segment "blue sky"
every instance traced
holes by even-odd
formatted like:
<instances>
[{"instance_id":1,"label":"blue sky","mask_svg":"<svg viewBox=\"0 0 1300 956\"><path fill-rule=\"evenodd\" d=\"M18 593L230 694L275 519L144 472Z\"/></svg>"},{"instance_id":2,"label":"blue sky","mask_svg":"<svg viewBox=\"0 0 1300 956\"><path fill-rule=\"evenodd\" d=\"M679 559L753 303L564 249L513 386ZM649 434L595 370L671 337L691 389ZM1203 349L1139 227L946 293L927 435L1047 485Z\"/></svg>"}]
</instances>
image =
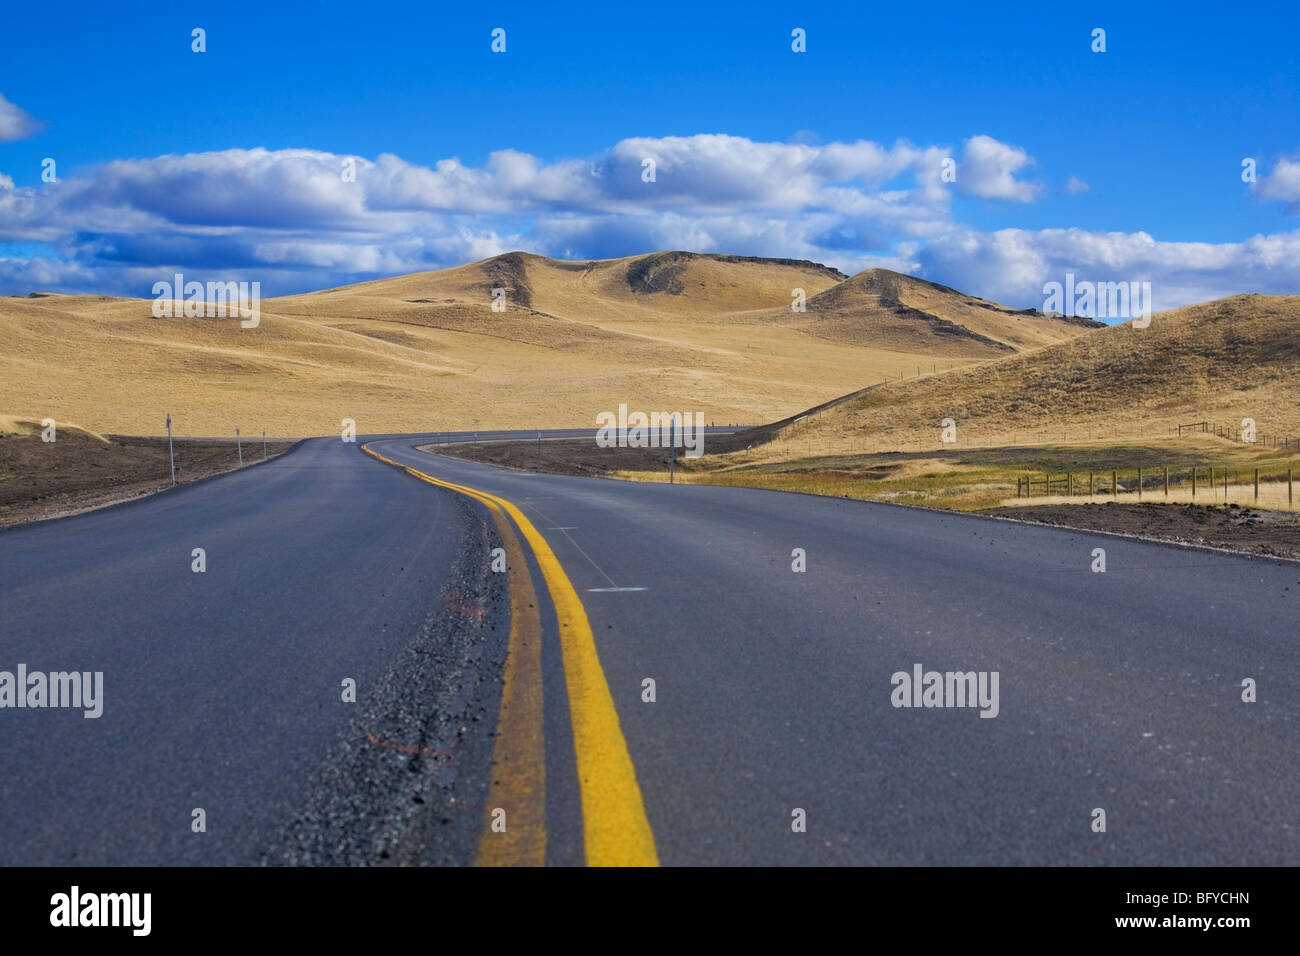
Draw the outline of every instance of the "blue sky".
<instances>
[{"instance_id":1,"label":"blue sky","mask_svg":"<svg viewBox=\"0 0 1300 956\"><path fill-rule=\"evenodd\" d=\"M264 291L291 292L459 262L515 248L568 257L613 256L664 248L819 259L850 272L876 264L901 269L1015 305L1041 305L1041 285L1070 270L1090 279L1152 281L1158 308L1240 291L1300 292L1300 77L1294 52L1300 17L1293 5L1076 5L838 4L619 4L592 11L540 4L322 4L10 5L0 92L0 293L23 294L37 287L148 296L152 278L182 267L196 276L262 279ZM351 155L359 161L358 183L328 187L326 172ZM957 183L931 181L943 156L956 160ZM655 184L640 181L642 155L659 162ZM1242 158L1256 159L1259 182L1242 183ZM206 29L207 53L191 52L191 28ZM791 52L792 28L807 30L807 53ZM506 53L490 52L492 28L506 29ZM44 158L56 160L59 184L41 182ZM1091 51L1093 28L1106 29L1106 52Z\"/></svg>"}]
</instances>

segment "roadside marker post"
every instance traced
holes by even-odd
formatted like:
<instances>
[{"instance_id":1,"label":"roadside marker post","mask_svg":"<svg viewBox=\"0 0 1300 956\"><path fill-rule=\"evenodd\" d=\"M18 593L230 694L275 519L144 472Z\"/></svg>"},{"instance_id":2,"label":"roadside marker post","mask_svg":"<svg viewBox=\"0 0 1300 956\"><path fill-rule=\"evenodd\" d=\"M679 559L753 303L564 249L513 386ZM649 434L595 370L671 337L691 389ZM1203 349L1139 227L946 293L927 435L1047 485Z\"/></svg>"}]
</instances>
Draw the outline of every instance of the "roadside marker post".
<instances>
[{"instance_id":1,"label":"roadside marker post","mask_svg":"<svg viewBox=\"0 0 1300 956\"><path fill-rule=\"evenodd\" d=\"M674 477L676 453L676 412L671 416L670 435L670 484L674 484Z\"/></svg>"},{"instance_id":2,"label":"roadside marker post","mask_svg":"<svg viewBox=\"0 0 1300 956\"><path fill-rule=\"evenodd\" d=\"M242 442L240 436L240 429L236 427L237 448L240 468L242 466Z\"/></svg>"},{"instance_id":3,"label":"roadside marker post","mask_svg":"<svg viewBox=\"0 0 1300 956\"><path fill-rule=\"evenodd\" d=\"M166 416L166 421L169 443L169 456L171 468L171 479L173 486L175 483L174 451L173 446L171 424L171 417L169 411Z\"/></svg>"}]
</instances>

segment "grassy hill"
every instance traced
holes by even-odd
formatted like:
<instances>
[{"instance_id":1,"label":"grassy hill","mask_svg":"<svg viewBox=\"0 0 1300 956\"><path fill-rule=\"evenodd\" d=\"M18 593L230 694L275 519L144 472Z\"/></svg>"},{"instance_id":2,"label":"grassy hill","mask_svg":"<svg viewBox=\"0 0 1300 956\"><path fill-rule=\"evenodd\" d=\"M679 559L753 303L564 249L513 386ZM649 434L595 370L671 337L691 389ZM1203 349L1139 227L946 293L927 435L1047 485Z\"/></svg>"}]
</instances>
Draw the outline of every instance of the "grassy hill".
<instances>
[{"instance_id":1,"label":"grassy hill","mask_svg":"<svg viewBox=\"0 0 1300 956\"><path fill-rule=\"evenodd\" d=\"M1090 320L1049 317L1031 309L1013 310L934 283L881 269L870 269L829 288L807 301L807 314L789 324L818 337L847 344L886 346L902 351L921 351L937 356L977 357L992 359L1064 341L1101 324Z\"/></svg>"},{"instance_id":2,"label":"grassy hill","mask_svg":"<svg viewBox=\"0 0 1300 956\"><path fill-rule=\"evenodd\" d=\"M948 417L957 423L955 447L1153 437L1176 434L1178 424L1208 420L1239 428L1243 418L1251 418L1266 436L1300 436L1300 404L1294 400L1300 377L1300 296L1243 295L1159 314L1145 330L1126 325L1100 328L1044 348L961 369L939 377L882 385L780 428L769 444L753 448L750 460L774 461L795 454L827 455L944 448L941 422Z\"/></svg>"},{"instance_id":3,"label":"grassy hill","mask_svg":"<svg viewBox=\"0 0 1300 956\"><path fill-rule=\"evenodd\" d=\"M834 269L807 261L664 252L615 260L561 261L517 252L441 271L402 276L262 302L261 326L244 331L234 319L152 318L152 300L59 295L0 299L0 410L30 419L74 420L105 433L160 434L169 410L179 434L221 436L234 433L305 436L338 433L340 419L353 418L361 432L594 425L596 414L625 402L634 408L700 411L716 423L773 421L879 381L928 375L1059 341L1086 331L1080 324L1008 309L918 280L874 269L850 280ZM795 287L808 296L807 313L789 309ZM505 289L505 311L493 311L493 289Z\"/></svg>"}]
</instances>

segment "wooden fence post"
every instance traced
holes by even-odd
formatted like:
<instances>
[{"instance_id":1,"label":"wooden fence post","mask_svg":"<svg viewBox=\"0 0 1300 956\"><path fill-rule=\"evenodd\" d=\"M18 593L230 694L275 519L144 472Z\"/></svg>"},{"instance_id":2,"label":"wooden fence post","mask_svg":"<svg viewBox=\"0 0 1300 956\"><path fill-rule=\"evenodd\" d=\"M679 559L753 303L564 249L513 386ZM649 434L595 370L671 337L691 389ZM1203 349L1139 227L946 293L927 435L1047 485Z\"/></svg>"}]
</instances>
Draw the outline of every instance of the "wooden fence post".
<instances>
[{"instance_id":1,"label":"wooden fence post","mask_svg":"<svg viewBox=\"0 0 1300 956\"><path fill-rule=\"evenodd\" d=\"M1167 498L1169 495L1169 471L1167 465L1164 468L1164 493Z\"/></svg>"},{"instance_id":2,"label":"wooden fence post","mask_svg":"<svg viewBox=\"0 0 1300 956\"><path fill-rule=\"evenodd\" d=\"M1118 492L1117 473L1114 469L1112 472L1112 494L1113 498L1117 499Z\"/></svg>"},{"instance_id":3,"label":"wooden fence post","mask_svg":"<svg viewBox=\"0 0 1300 956\"><path fill-rule=\"evenodd\" d=\"M1193 465L1192 472L1192 498L1195 499L1197 490L1197 468Z\"/></svg>"},{"instance_id":4,"label":"wooden fence post","mask_svg":"<svg viewBox=\"0 0 1300 956\"><path fill-rule=\"evenodd\" d=\"M1073 473L1071 472L1067 474L1067 497L1073 497Z\"/></svg>"},{"instance_id":5,"label":"wooden fence post","mask_svg":"<svg viewBox=\"0 0 1300 956\"><path fill-rule=\"evenodd\" d=\"M1137 480L1138 480L1137 492L1139 501L1141 500L1142 496L1142 469L1143 468L1139 467Z\"/></svg>"},{"instance_id":6,"label":"wooden fence post","mask_svg":"<svg viewBox=\"0 0 1300 956\"><path fill-rule=\"evenodd\" d=\"M1258 502L1259 494L1259 469L1257 466L1254 470L1254 499Z\"/></svg>"}]
</instances>

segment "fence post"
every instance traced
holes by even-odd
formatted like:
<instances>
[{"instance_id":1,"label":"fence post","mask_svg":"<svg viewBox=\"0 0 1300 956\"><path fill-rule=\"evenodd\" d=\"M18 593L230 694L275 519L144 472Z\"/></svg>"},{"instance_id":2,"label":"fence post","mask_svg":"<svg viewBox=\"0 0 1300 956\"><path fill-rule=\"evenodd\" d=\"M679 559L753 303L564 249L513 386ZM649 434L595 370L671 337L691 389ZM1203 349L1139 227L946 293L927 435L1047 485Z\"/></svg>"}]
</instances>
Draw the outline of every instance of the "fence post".
<instances>
[{"instance_id":1,"label":"fence post","mask_svg":"<svg viewBox=\"0 0 1300 956\"><path fill-rule=\"evenodd\" d=\"M1114 469L1112 472L1112 495L1117 501L1118 492L1117 473Z\"/></svg>"},{"instance_id":2,"label":"fence post","mask_svg":"<svg viewBox=\"0 0 1300 956\"><path fill-rule=\"evenodd\" d=\"M175 476L174 455L174 449L172 437L171 418L169 411L166 415L166 424L169 442L169 457L171 472L171 479L173 486L176 482Z\"/></svg>"},{"instance_id":3,"label":"fence post","mask_svg":"<svg viewBox=\"0 0 1300 956\"><path fill-rule=\"evenodd\" d=\"M1288 469L1288 504L1291 505L1294 503L1293 492L1292 473L1292 469Z\"/></svg>"},{"instance_id":4,"label":"fence post","mask_svg":"<svg viewBox=\"0 0 1300 956\"><path fill-rule=\"evenodd\" d=\"M1089 474L1089 496L1092 497L1094 496L1094 473L1090 471Z\"/></svg>"},{"instance_id":5,"label":"fence post","mask_svg":"<svg viewBox=\"0 0 1300 956\"><path fill-rule=\"evenodd\" d=\"M676 454L676 447L675 443L676 439L676 413L671 416L670 435L670 463L669 474L670 484L674 484L674 478Z\"/></svg>"},{"instance_id":6,"label":"fence post","mask_svg":"<svg viewBox=\"0 0 1300 956\"><path fill-rule=\"evenodd\" d=\"M1167 498L1169 495L1169 473L1168 468L1166 465L1164 468L1164 493Z\"/></svg>"},{"instance_id":7,"label":"fence post","mask_svg":"<svg viewBox=\"0 0 1300 956\"><path fill-rule=\"evenodd\" d=\"M238 427L236 427L237 447L240 467L242 467L242 442L240 436L240 431Z\"/></svg>"},{"instance_id":8,"label":"fence post","mask_svg":"<svg viewBox=\"0 0 1300 956\"><path fill-rule=\"evenodd\" d=\"M1197 490L1197 468L1193 465L1192 472L1192 498L1195 499Z\"/></svg>"},{"instance_id":9,"label":"fence post","mask_svg":"<svg viewBox=\"0 0 1300 956\"><path fill-rule=\"evenodd\" d=\"M1072 498L1073 494L1073 474L1071 471L1067 476L1067 496Z\"/></svg>"},{"instance_id":10,"label":"fence post","mask_svg":"<svg viewBox=\"0 0 1300 956\"><path fill-rule=\"evenodd\" d=\"M1258 502L1259 494L1259 469L1257 466L1254 470L1254 499Z\"/></svg>"},{"instance_id":11,"label":"fence post","mask_svg":"<svg viewBox=\"0 0 1300 956\"><path fill-rule=\"evenodd\" d=\"M1138 486L1137 491L1139 502L1142 497L1142 469L1140 466L1138 469L1138 478L1137 476Z\"/></svg>"}]
</instances>

